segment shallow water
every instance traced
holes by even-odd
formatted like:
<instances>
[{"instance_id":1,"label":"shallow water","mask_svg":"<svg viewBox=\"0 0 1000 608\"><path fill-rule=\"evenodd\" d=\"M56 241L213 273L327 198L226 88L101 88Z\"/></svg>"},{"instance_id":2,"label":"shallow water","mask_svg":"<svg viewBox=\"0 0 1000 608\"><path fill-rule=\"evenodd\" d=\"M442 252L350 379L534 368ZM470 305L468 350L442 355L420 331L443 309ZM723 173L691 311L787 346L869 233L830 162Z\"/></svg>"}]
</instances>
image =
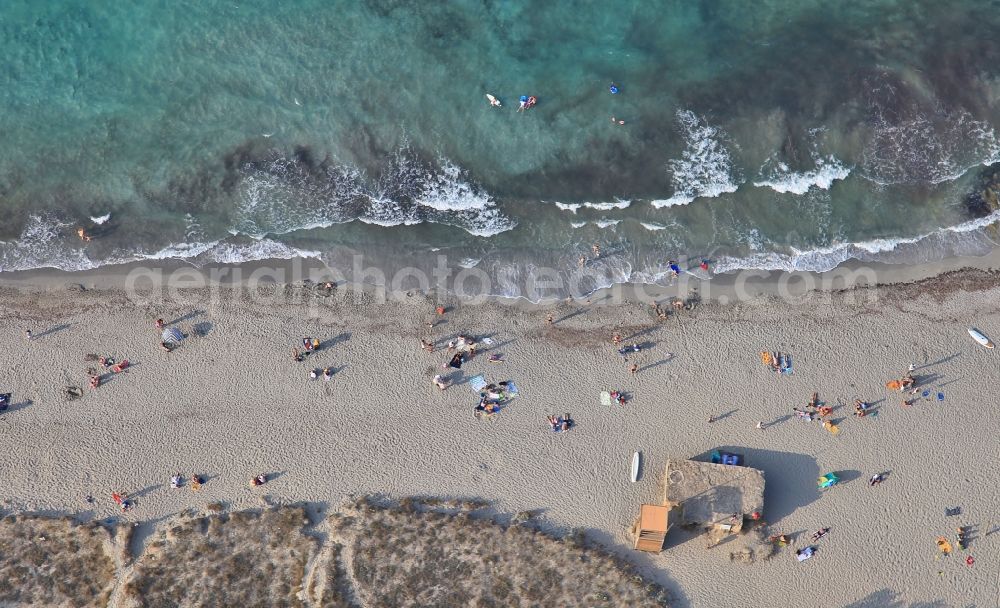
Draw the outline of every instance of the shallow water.
<instances>
[{"instance_id":1,"label":"shallow water","mask_svg":"<svg viewBox=\"0 0 1000 608\"><path fill-rule=\"evenodd\" d=\"M10 1L0 16L0 48L3 52L0 183L0 270L52 266L73 269L151 257L192 257L196 262L314 255L336 264L349 252L363 252L391 269L441 250L453 265L477 263L490 274L524 276L536 265L570 269L598 242L605 253L587 266L608 280L658 280L667 257L711 257L719 270L747 267L825 269L851 257L915 264L947 255L982 253L994 246L997 212L977 196L999 153L1000 48L994 33L1000 22L994 2L879 1L845 3L770 1L547 3L460 0L446 3L367 1L106 3ZM536 95L538 106L517 113L519 95ZM499 96L505 107L490 108L486 92ZM74 233L84 227L95 239L83 244Z\"/></svg>"}]
</instances>

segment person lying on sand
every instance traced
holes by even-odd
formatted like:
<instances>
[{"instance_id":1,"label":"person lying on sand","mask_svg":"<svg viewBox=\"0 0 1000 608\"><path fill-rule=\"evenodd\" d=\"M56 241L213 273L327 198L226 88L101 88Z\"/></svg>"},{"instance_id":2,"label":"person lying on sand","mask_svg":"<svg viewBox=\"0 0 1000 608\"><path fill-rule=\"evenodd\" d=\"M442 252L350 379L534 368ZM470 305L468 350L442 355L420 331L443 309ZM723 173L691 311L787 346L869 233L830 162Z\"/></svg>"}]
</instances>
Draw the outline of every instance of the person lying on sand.
<instances>
[{"instance_id":1,"label":"person lying on sand","mask_svg":"<svg viewBox=\"0 0 1000 608\"><path fill-rule=\"evenodd\" d=\"M259 486L264 484L267 482L267 478L265 474L262 473L255 477L251 479L251 486Z\"/></svg>"},{"instance_id":2,"label":"person lying on sand","mask_svg":"<svg viewBox=\"0 0 1000 608\"><path fill-rule=\"evenodd\" d=\"M170 482L171 488L176 489L180 487L182 482L182 476L178 473L170 477Z\"/></svg>"},{"instance_id":3,"label":"person lying on sand","mask_svg":"<svg viewBox=\"0 0 1000 608\"><path fill-rule=\"evenodd\" d=\"M442 375L438 374L439 375L435 375L432 381L434 385L441 390L445 390L450 384Z\"/></svg>"}]
</instances>

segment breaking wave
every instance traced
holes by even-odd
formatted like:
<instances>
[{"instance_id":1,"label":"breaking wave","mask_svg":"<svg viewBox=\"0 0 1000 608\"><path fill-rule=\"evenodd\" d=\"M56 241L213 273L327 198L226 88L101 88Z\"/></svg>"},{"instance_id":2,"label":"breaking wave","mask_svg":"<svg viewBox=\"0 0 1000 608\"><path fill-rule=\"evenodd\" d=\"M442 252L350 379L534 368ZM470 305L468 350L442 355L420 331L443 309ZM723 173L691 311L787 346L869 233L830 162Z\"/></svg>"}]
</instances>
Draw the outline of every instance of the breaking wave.
<instances>
[{"instance_id":1,"label":"breaking wave","mask_svg":"<svg viewBox=\"0 0 1000 608\"><path fill-rule=\"evenodd\" d=\"M490 237L514 228L516 223L502 213L489 193L473 183L464 170L446 159L439 159L435 164L417 161L405 148L398 151L380 174L373 179L358 168L343 165L329 166L319 169L306 167L295 160L282 157L263 163L247 163L243 168L239 202L234 215L233 231L256 238L324 227L356 220L382 226L412 225L427 222L458 227L475 236Z\"/></svg>"},{"instance_id":2,"label":"breaking wave","mask_svg":"<svg viewBox=\"0 0 1000 608\"><path fill-rule=\"evenodd\" d=\"M734 171L731 154L723 142L723 135L718 128L708 124L701 118L689 110L680 110L677 114L677 121L685 142L685 148L680 159L673 159L667 162L674 193L669 199L652 200L652 205L657 208L688 204L701 197L716 197L722 194L735 192L738 188L738 179L733 175Z\"/></svg>"},{"instance_id":3,"label":"breaking wave","mask_svg":"<svg viewBox=\"0 0 1000 608\"><path fill-rule=\"evenodd\" d=\"M844 243L808 250L790 249L790 253L770 252L760 252L744 257L722 257L715 263L715 271L720 273L744 270L794 271L826 272L849 260L891 262L895 256L901 256L900 262L917 263L957 255L981 255L997 245L980 230L1000 222L1000 209L986 216L912 237L875 239L860 242Z\"/></svg>"},{"instance_id":4,"label":"breaking wave","mask_svg":"<svg viewBox=\"0 0 1000 608\"><path fill-rule=\"evenodd\" d=\"M771 168L762 167L761 171L762 179L753 183L757 187L767 187L779 193L789 193L799 195L805 194L812 188L827 190L831 187L834 181L845 179L850 174L851 170L830 154L830 156L816 158L815 168L804 172L796 172L791 170L788 165L782 162L777 163Z\"/></svg>"}]
</instances>

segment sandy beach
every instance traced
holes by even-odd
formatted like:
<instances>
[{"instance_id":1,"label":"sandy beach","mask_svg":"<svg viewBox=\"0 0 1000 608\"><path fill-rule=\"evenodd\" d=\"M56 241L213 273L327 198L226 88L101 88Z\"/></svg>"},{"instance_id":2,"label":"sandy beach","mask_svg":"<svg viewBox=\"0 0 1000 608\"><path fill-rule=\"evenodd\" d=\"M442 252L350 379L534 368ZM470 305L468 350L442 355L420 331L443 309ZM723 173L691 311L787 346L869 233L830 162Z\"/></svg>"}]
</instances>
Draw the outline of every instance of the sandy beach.
<instances>
[{"instance_id":1,"label":"sandy beach","mask_svg":"<svg viewBox=\"0 0 1000 608\"><path fill-rule=\"evenodd\" d=\"M277 501L337 504L350 494L484 498L502 515L537 509L542 527L561 534L579 528L671 591L673 606L1000 606L1000 515L998 415L993 383L1000 375L1000 358L969 339L968 326L1000 339L1000 274L970 269L915 283L804 296L790 302L767 296L724 306L713 301L659 320L646 301L576 303L545 307L447 302L450 311L438 318L433 301L418 293L387 302L339 288L328 296L301 284L260 286L254 296L230 288L183 290L180 299L141 301L112 286L45 283L0 287L0 392L13 392L13 405L0 419L7 465L0 470L0 496L4 512L79 513L82 518L102 519L119 515L110 493L124 490L136 501L124 519L142 523L139 544L162 518L218 500L232 510L258 507L265 492ZM635 553L628 531L642 502L660 502L666 459L696 457L727 446L766 474L765 517L772 531L793 535L794 545L751 565L731 561L729 542L707 550L703 537L672 529L662 554ZM462 367L454 385L442 392L430 382L447 359L445 344L461 333L493 342ZM490 382L514 380L520 394L490 420L473 417L478 396L465 381L480 373ZM792 415L814 393L835 409L840 436ZM130 360L128 372L108 376L96 391L87 386L87 354ZM917 385L932 396L903 408L901 395L884 387L913 364ZM970 548L941 558L934 538L953 535L957 526L971 526ZM760 363L760 350L791 353L795 373L778 376ZM798 564L792 552L821 527L831 527L813 559ZM187 336L173 352L161 351L157 317ZM200 474L207 480L199 493L168 486L172 473ZM305 335L322 340L321 350L296 363L290 354ZM644 348L624 362L610 342L614 332ZM554 434L544 416L567 412L577 424L570 432ZM631 397L625 406L602 406L598 395L605 390L622 390ZM642 451L644 467L638 483L628 481L631 454ZM815 478L835 470L843 483L819 492ZM855 398L874 404L878 415L851 416ZM311 368L335 368L331 381L309 379ZM272 478L264 488L249 488L248 479L263 471ZM83 398L66 400L65 386L83 387ZM871 488L866 480L874 473L887 473L883 484ZM437 344L434 354L420 350L421 338Z\"/></svg>"}]
</instances>

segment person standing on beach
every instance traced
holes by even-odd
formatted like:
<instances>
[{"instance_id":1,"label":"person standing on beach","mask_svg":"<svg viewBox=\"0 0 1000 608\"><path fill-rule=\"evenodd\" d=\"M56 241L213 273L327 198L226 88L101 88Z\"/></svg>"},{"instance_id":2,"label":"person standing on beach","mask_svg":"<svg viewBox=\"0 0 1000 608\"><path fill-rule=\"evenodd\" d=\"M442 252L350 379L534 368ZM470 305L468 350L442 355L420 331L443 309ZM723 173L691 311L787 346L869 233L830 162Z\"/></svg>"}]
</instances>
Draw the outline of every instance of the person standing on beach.
<instances>
[{"instance_id":1,"label":"person standing on beach","mask_svg":"<svg viewBox=\"0 0 1000 608\"><path fill-rule=\"evenodd\" d=\"M156 329L163 329L163 328L165 324L163 319L162 318L158 318L157 320L156 318L155 325Z\"/></svg>"},{"instance_id":2,"label":"person standing on beach","mask_svg":"<svg viewBox=\"0 0 1000 608\"><path fill-rule=\"evenodd\" d=\"M25 333L26 340L30 342L33 338L32 330L28 329L26 329L24 333Z\"/></svg>"},{"instance_id":3,"label":"person standing on beach","mask_svg":"<svg viewBox=\"0 0 1000 608\"><path fill-rule=\"evenodd\" d=\"M630 372L633 376L637 375L639 368L638 364L634 362L630 368Z\"/></svg>"}]
</instances>

